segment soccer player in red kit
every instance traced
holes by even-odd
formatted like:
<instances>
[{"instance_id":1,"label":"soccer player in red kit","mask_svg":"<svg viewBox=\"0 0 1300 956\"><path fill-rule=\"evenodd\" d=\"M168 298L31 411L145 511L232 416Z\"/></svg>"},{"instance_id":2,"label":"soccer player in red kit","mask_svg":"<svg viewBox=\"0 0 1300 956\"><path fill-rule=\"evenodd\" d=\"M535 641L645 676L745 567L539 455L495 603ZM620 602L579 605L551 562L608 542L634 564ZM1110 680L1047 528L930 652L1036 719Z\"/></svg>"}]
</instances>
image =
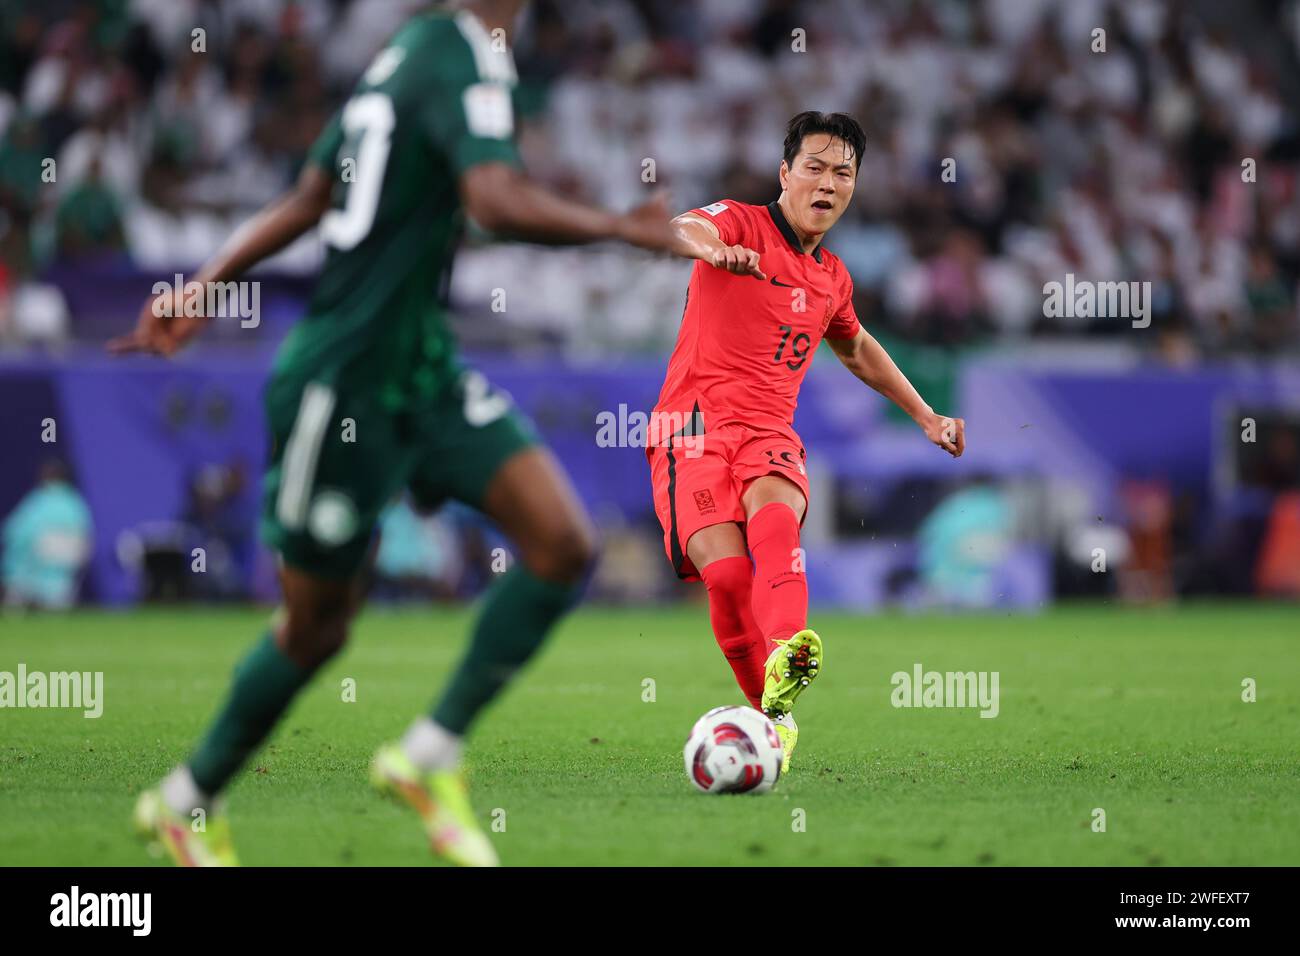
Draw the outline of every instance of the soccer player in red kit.
<instances>
[{"instance_id":1,"label":"soccer player in red kit","mask_svg":"<svg viewBox=\"0 0 1300 956\"><path fill-rule=\"evenodd\" d=\"M779 174L782 192L766 207L725 200L687 212L673 220L675 254L696 259L679 335L651 422L647 447L657 515L664 529L666 553L680 578L705 582L714 634L747 700L774 720L783 743L785 770L798 737L791 706L823 666L822 641L807 625L808 594L799 533L809 500L804 448L792 425L800 385L818 345L824 338L850 372L908 412L932 442L956 457L964 450L964 421L935 413L859 321L852 305L852 282L842 262L820 244L823 237L844 212L852 196L866 138L860 124L844 113L800 112L789 122Z\"/></svg>"}]
</instances>

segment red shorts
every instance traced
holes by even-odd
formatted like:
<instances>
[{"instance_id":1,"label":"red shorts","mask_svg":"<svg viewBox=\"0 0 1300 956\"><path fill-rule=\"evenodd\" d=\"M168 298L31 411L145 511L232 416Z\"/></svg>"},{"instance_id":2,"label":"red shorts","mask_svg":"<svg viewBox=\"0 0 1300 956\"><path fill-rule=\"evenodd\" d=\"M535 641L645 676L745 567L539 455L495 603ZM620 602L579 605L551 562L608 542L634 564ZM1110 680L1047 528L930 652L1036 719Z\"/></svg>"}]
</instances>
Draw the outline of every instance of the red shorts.
<instances>
[{"instance_id":1,"label":"red shorts","mask_svg":"<svg viewBox=\"0 0 1300 956\"><path fill-rule=\"evenodd\" d=\"M770 475L783 476L798 486L808 502L809 488L805 467L806 454L797 435L792 431L756 430L741 424L727 424L698 436L674 439L672 447L651 446L648 452L656 514L664 530L665 551L680 579L692 581L702 580L686 554L687 543L696 531L716 524L746 521L742 498L745 487L755 478Z\"/></svg>"}]
</instances>

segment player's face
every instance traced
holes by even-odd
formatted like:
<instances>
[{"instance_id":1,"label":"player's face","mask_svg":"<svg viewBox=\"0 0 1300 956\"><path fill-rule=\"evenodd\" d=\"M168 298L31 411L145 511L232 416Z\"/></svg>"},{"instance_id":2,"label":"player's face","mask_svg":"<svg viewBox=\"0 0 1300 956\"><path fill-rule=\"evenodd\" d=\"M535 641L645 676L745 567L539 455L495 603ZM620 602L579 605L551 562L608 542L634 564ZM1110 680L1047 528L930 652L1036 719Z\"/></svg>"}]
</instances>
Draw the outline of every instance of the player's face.
<instances>
[{"instance_id":1,"label":"player's face","mask_svg":"<svg viewBox=\"0 0 1300 956\"><path fill-rule=\"evenodd\" d=\"M782 162L780 179L783 190L787 193L788 210L797 229L807 235L819 235L829 230L844 212L852 195L856 180L856 160L851 147L841 139L827 134L812 134L804 138L799 152L791 165Z\"/></svg>"}]
</instances>

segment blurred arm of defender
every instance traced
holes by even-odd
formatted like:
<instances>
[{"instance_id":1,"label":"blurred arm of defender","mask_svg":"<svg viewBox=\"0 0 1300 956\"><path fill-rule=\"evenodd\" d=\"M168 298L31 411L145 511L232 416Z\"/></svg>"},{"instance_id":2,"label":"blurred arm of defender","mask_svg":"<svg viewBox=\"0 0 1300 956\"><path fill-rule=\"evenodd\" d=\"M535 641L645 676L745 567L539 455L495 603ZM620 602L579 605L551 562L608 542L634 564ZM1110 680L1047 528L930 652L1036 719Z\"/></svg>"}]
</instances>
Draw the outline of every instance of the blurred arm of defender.
<instances>
[{"instance_id":1,"label":"blurred arm of defender","mask_svg":"<svg viewBox=\"0 0 1300 956\"><path fill-rule=\"evenodd\" d=\"M939 415L925 402L915 388L876 339L861 327L854 339L825 339L846 368L867 385L895 403L915 421L930 441L955 457L959 457L965 449L964 419Z\"/></svg>"},{"instance_id":2,"label":"blurred arm of defender","mask_svg":"<svg viewBox=\"0 0 1300 956\"><path fill-rule=\"evenodd\" d=\"M333 179L315 164L307 164L294 187L266 206L240 227L209 261L185 285L233 281L254 265L284 248L317 224L330 205ZM108 342L109 351L115 353L143 352L170 356L201 331L209 317L184 315L183 295L177 296L175 290L170 290L148 300L142 309L133 332Z\"/></svg>"},{"instance_id":3,"label":"blurred arm of defender","mask_svg":"<svg viewBox=\"0 0 1300 956\"><path fill-rule=\"evenodd\" d=\"M673 236L667 250L680 257L698 259L710 265L738 275L751 275L760 280L767 279L759 266L759 253L741 245L728 245L721 239L717 226L708 220L692 213L685 213L673 219L669 225Z\"/></svg>"},{"instance_id":4,"label":"blurred arm of defender","mask_svg":"<svg viewBox=\"0 0 1300 956\"><path fill-rule=\"evenodd\" d=\"M463 206L467 214L484 230L504 237L543 244L572 245L612 239L653 251L669 251L671 238L668 223L669 214L666 197L661 193L626 213L616 213L562 197L532 180L520 169L506 162L486 162L471 166L461 174L458 184Z\"/></svg>"},{"instance_id":5,"label":"blurred arm of defender","mask_svg":"<svg viewBox=\"0 0 1300 956\"><path fill-rule=\"evenodd\" d=\"M486 230L530 241L570 245L613 238L650 250L667 251L671 240L666 197L659 195L627 213L618 214L562 198L531 181L519 170L506 163L490 162L472 166L459 177L460 193L467 212ZM261 210L235 232L210 261L185 284L234 281L251 267L281 250L317 224L331 204L332 177L320 167L309 162L293 188ZM150 299L141 310L134 332L108 342L110 353L144 352L170 356L200 332L209 320L203 316L184 316L184 303L172 290Z\"/></svg>"}]
</instances>

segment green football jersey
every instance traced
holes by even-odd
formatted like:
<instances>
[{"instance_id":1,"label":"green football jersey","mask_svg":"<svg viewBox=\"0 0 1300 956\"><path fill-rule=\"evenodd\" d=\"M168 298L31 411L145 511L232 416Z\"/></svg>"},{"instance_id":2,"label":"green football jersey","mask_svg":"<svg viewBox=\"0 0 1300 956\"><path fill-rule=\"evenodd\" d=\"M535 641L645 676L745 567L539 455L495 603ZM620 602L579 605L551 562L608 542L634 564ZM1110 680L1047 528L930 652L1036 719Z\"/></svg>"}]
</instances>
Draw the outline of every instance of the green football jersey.
<instances>
[{"instance_id":1,"label":"green football jersey","mask_svg":"<svg viewBox=\"0 0 1300 956\"><path fill-rule=\"evenodd\" d=\"M409 20L371 63L349 99L315 142L308 158L336 179L332 205L319 224L327 255L306 316L292 330L277 355L274 375L279 381L320 381L338 389L373 389L386 407L396 408L434 395L458 373L454 344L438 299L464 222L456 180L474 164L491 161L519 162L514 141L512 95L517 73L503 38L494 38L472 13L424 13Z\"/></svg>"}]
</instances>

